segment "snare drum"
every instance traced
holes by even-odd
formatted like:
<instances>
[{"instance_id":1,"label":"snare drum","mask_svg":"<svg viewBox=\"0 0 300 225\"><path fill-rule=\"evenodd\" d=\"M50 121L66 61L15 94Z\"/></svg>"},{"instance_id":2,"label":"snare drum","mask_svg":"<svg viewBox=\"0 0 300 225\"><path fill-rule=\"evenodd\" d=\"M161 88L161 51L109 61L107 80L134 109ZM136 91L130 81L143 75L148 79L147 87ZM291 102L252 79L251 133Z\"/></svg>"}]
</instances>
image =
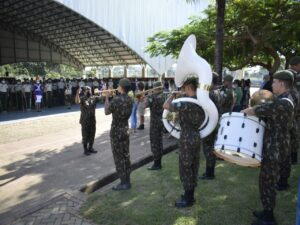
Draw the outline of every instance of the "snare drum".
<instances>
[{"instance_id":1,"label":"snare drum","mask_svg":"<svg viewBox=\"0 0 300 225\"><path fill-rule=\"evenodd\" d=\"M242 113L232 112L234 113L227 113L223 114L220 120L218 132L214 147L216 155L226 161L239 165L243 166L256 167L260 166L261 159L262 155L261 156L263 145L263 137L264 133L265 125L264 121L256 117L252 116L248 116Z\"/></svg>"}]
</instances>

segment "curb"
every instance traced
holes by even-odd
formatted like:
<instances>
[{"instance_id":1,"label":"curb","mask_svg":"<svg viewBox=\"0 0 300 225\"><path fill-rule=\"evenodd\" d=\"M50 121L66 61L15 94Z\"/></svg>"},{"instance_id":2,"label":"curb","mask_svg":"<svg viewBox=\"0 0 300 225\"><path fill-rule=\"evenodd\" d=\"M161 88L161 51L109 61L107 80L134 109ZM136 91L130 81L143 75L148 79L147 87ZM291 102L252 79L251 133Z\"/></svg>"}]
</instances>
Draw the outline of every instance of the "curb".
<instances>
[{"instance_id":1,"label":"curb","mask_svg":"<svg viewBox=\"0 0 300 225\"><path fill-rule=\"evenodd\" d=\"M103 177L98 180L91 182L88 184L82 187L79 191L84 193L86 194L90 194L109 184L113 182L119 178L117 172L113 172L113 173L107 175ZM131 166L131 171L133 171L147 164L152 161L153 161L153 157L154 156L150 155L143 158L138 161L133 163ZM176 143L174 144L172 144L164 149L163 155L165 155L169 153L178 148L178 144Z\"/></svg>"}]
</instances>

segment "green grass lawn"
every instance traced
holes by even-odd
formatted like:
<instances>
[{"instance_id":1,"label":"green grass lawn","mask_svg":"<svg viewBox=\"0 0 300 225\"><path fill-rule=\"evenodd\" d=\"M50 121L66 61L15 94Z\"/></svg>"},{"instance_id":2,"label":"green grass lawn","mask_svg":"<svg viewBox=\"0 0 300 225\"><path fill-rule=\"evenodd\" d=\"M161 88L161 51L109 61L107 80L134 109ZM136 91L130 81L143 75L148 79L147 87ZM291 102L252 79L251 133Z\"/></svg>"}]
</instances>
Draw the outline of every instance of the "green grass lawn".
<instances>
[{"instance_id":1,"label":"green grass lawn","mask_svg":"<svg viewBox=\"0 0 300 225\"><path fill-rule=\"evenodd\" d=\"M216 169L216 179L211 181L203 181L199 180L195 195L196 199L196 203L192 208L184 209L178 209L174 207L174 202L182 192L182 187L178 173L178 155L174 152L163 157L163 169L160 171L147 171L147 165L137 170L132 173L132 187L130 191L117 192L110 190L91 194L81 210L82 215L98 224L109 225L192 225L200 224L203 225L250 225L253 219L252 211L256 209L261 209L261 204L259 199L258 184L258 178L259 168L246 168L230 164L223 161L218 161ZM295 224L296 214L298 177L300 166L298 165L292 167L292 175L290 179L291 188L287 191L278 193L275 214L279 225L291 225ZM203 154L200 165L200 174L204 173L204 166L205 162Z\"/></svg>"}]
</instances>

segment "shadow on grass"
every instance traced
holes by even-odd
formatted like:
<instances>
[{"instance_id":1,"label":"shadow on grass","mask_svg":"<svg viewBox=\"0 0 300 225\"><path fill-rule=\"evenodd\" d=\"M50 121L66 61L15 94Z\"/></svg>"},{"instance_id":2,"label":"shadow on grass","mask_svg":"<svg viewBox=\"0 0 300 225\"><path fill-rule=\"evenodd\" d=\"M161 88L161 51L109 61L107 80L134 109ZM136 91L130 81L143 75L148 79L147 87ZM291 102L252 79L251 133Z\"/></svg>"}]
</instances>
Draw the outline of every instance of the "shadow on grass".
<instances>
[{"instance_id":1,"label":"shadow on grass","mask_svg":"<svg viewBox=\"0 0 300 225\"><path fill-rule=\"evenodd\" d=\"M133 186L131 190L123 192L116 192L109 190L103 192L91 194L81 211L84 216L98 224L115 225L170 225L189 224L193 225L197 224L212 225L250 225L253 219L252 215L252 211L256 209L261 209L258 190L258 177L259 169L247 168L236 166L223 161L218 161L216 172L216 179L211 181L198 181L198 186L196 190L196 203L192 208L186 209L176 209L173 202L180 196L182 189L178 174L178 155L175 153L171 153L163 157L163 169L160 171L148 171L145 166L132 173L132 182ZM279 224L286 225L291 225L295 223L296 203L297 179L296 175L299 174L300 166L293 167L292 176L290 180L291 188L289 191L277 194L277 203L275 214ZM200 171L204 170L203 165L205 163L202 156Z\"/></svg>"}]
</instances>

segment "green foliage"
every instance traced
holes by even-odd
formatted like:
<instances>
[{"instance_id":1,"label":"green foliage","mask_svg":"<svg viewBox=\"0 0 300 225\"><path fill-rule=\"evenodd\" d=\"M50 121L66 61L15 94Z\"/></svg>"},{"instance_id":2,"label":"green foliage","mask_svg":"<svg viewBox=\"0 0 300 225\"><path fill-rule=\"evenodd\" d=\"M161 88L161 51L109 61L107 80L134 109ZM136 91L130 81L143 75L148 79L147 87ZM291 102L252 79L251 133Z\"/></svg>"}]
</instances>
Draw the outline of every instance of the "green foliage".
<instances>
[{"instance_id":1,"label":"green foliage","mask_svg":"<svg viewBox=\"0 0 300 225\"><path fill-rule=\"evenodd\" d=\"M70 66L61 64L52 64L44 62L22 62L20 63L10 64L8 65L0 66L0 75L4 76L6 72L9 72L9 75L17 78L32 77L36 77L34 76L39 75L42 77L55 79L54 78L66 77L65 78L81 77L82 72L79 70Z\"/></svg>"},{"instance_id":2,"label":"green foliage","mask_svg":"<svg viewBox=\"0 0 300 225\"><path fill-rule=\"evenodd\" d=\"M224 26L224 65L233 70L239 69L248 66L260 65L271 71L277 70L280 65L280 54L284 56L287 60L294 55L300 54L300 3L289 0L267 0L263 1L259 0L233 0L227 1ZM209 62L213 64L213 56L215 44L216 9L213 5L204 11L205 17L194 17L190 19L190 23L178 29L160 32L148 38L149 44L145 50L152 56L163 55L171 55L176 58L184 41L189 34L195 34L197 38L197 52Z\"/></svg>"},{"instance_id":3,"label":"green foliage","mask_svg":"<svg viewBox=\"0 0 300 225\"><path fill-rule=\"evenodd\" d=\"M91 194L81 211L84 216L98 224L115 225L123 225L127 224L134 225L182 225L186 224L195 225L201 224L210 225L249 225L254 218L252 215L253 210L261 209L261 203L259 199L258 182L259 168L247 168L233 165L223 161L218 161L216 168L216 179L209 181L199 181L195 193L196 204L192 207L188 209L178 209L174 207L174 202L179 197L182 192L182 187L178 173L178 155L174 152L163 157L163 169L160 171L148 171L145 166L137 170L132 173L132 189L124 192L115 192L110 189ZM290 179L291 189L282 193L277 194L275 214L279 224L294 224L296 212L297 174L299 174L300 166L297 165L292 168L292 175ZM200 173L204 172L205 163L204 156L201 154Z\"/></svg>"}]
</instances>

